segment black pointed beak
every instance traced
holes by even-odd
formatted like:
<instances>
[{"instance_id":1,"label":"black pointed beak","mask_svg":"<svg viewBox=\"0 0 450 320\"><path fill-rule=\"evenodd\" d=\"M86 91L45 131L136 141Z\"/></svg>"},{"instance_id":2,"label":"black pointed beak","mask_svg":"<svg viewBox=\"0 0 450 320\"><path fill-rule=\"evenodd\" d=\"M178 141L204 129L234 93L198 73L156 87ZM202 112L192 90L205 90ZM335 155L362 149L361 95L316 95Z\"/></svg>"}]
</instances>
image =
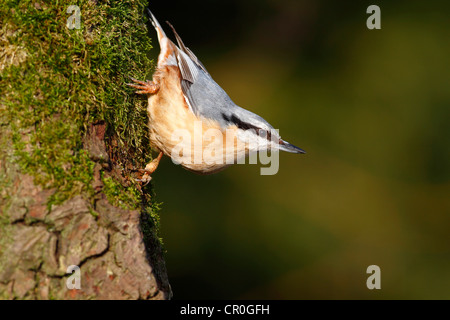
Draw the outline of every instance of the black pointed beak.
<instances>
[{"instance_id":1,"label":"black pointed beak","mask_svg":"<svg viewBox=\"0 0 450 320\"><path fill-rule=\"evenodd\" d=\"M298 147L283 140L280 140L280 150L281 150L292 153L302 154L306 154L306 151Z\"/></svg>"}]
</instances>

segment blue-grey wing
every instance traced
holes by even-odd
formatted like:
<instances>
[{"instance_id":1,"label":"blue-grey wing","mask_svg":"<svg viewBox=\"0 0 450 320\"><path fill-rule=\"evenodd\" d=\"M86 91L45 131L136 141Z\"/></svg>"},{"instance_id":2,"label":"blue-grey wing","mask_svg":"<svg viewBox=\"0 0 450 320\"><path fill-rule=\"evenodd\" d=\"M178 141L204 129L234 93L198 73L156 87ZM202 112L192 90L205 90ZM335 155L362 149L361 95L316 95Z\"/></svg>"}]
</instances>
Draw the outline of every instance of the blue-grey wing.
<instances>
[{"instance_id":1,"label":"blue-grey wing","mask_svg":"<svg viewBox=\"0 0 450 320\"><path fill-rule=\"evenodd\" d=\"M224 128L230 125L235 125L243 130L252 129L257 130L261 129L271 131L273 128L269 123L259 116L236 105L222 88L216 83L203 65L190 49L186 47L172 25L169 24L173 31L177 40L178 45L176 55L177 63L182 76L181 85L183 93L190 108L197 116L217 121Z\"/></svg>"},{"instance_id":2,"label":"blue-grey wing","mask_svg":"<svg viewBox=\"0 0 450 320\"><path fill-rule=\"evenodd\" d=\"M237 107L231 99L221 87L214 81L210 75L203 72L199 72L194 82L192 83L187 80L182 79L181 86L184 94L192 111L198 116L218 121L222 126L226 126L226 118L230 117L233 112Z\"/></svg>"}]
</instances>

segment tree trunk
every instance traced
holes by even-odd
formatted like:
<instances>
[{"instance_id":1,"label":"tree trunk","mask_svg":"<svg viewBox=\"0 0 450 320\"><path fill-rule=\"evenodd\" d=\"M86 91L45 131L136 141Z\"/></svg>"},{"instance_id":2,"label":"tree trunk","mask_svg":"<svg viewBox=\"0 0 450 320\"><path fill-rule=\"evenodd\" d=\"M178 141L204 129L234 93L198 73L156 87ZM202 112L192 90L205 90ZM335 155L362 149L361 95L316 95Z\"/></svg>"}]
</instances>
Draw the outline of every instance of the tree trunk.
<instances>
[{"instance_id":1,"label":"tree trunk","mask_svg":"<svg viewBox=\"0 0 450 320\"><path fill-rule=\"evenodd\" d=\"M56 190L44 189L33 182L33 177L22 172L17 164L12 161L12 149L3 149L1 160L1 177L8 185L2 189L0 238L0 297L11 299L85 299L89 298L104 299L166 299L171 295L166 272L161 245L154 232L143 233L153 227L142 210L128 210L114 206L108 200L103 190L104 185L100 177L100 170L108 170L109 164L95 163L93 183L96 193L92 199L87 199L82 195L77 195L59 205L48 207L48 199ZM81 289L69 289L67 285L68 277L67 268L72 265L79 266L81 273ZM89 146L105 153L104 142L96 136L88 135ZM4 125L2 135L6 137Z\"/></svg>"},{"instance_id":2,"label":"tree trunk","mask_svg":"<svg viewBox=\"0 0 450 320\"><path fill-rule=\"evenodd\" d=\"M143 167L151 158L146 133L145 101L135 97L124 84L129 72L136 77L150 71L152 62L146 56L150 47L142 13L146 1L131 1L127 4L99 4L93 1L85 1L80 5L81 27L71 30L67 25L69 1L54 5L34 1L30 3L0 4L0 39L2 51L0 64L0 299L167 299L171 296L158 229L157 205L152 185L141 187L136 181L136 169ZM77 271L78 266L80 289L76 285Z\"/></svg>"}]
</instances>

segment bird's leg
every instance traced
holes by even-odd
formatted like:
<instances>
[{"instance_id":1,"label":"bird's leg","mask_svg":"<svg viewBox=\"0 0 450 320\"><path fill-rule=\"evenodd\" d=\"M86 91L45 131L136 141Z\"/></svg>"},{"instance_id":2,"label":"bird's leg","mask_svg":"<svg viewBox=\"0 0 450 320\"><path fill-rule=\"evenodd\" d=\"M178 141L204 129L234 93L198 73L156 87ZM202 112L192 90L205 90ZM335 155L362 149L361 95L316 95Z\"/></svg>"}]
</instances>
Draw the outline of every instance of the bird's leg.
<instances>
[{"instance_id":1,"label":"bird's leg","mask_svg":"<svg viewBox=\"0 0 450 320\"><path fill-rule=\"evenodd\" d=\"M150 163L149 162L146 166L142 171L144 171L144 175L142 177L139 181L141 181L147 184L151 181L151 174L156 170L163 155L163 152L160 152L157 158L153 159Z\"/></svg>"},{"instance_id":2,"label":"bird's leg","mask_svg":"<svg viewBox=\"0 0 450 320\"><path fill-rule=\"evenodd\" d=\"M148 80L146 81L142 81L132 78L131 79L135 84L130 83L128 84L127 85L140 90L135 93L140 94L153 94L157 93L160 87L159 84L152 82Z\"/></svg>"}]
</instances>

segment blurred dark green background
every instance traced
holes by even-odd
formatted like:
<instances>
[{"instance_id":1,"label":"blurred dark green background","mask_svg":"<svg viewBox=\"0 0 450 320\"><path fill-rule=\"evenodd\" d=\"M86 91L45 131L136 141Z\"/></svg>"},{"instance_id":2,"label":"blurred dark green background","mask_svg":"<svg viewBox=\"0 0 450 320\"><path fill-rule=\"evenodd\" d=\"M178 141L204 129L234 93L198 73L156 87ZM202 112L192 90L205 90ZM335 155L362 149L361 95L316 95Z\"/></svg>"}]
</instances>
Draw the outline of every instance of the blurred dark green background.
<instances>
[{"instance_id":1,"label":"blurred dark green background","mask_svg":"<svg viewBox=\"0 0 450 320\"><path fill-rule=\"evenodd\" d=\"M178 2L151 1L150 7L160 22L170 21L188 46L202 61L211 74L237 104L261 115L279 130L284 139L308 151L306 155L280 153L280 170L275 176L260 176L260 165L237 165L213 176L198 176L184 170L166 157L153 177L158 201L164 202L161 217L168 271L175 299L191 298L350 299L450 299L450 293L450 40L450 3L442 1L247 1L195 1ZM371 3L381 7L381 30L368 30L366 9ZM368 290L366 268L373 264L381 267L381 290ZM155 40L154 56L160 52Z\"/></svg>"}]
</instances>

